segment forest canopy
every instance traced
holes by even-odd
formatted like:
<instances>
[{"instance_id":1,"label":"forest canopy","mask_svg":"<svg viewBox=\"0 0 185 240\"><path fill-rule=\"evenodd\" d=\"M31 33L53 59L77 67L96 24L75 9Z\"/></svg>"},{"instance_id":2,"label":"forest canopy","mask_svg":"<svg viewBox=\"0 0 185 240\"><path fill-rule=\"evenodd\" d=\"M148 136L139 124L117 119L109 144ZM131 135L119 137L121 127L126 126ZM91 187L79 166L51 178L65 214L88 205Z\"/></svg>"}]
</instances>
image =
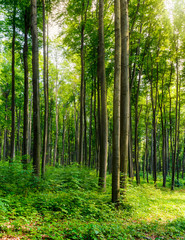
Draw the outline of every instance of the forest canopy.
<instances>
[{"instance_id":1,"label":"forest canopy","mask_svg":"<svg viewBox=\"0 0 185 240\"><path fill-rule=\"evenodd\" d=\"M98 177L98 185L102 192L106 192L106 183L107 175L112 175L112 201L118 209L121 201L125 201L129 183L135 183L139 186L142 182L153 183L156 188L160 186L167 187L173 190L184 185L185 161L185 76L185 0L48 0L0 0L0 133L0 159L4 165L18 163L24 171L31 171L36 179L45 179L50 168L67 168L72 165L96 170Z\"/></svg>"}]
</instances>

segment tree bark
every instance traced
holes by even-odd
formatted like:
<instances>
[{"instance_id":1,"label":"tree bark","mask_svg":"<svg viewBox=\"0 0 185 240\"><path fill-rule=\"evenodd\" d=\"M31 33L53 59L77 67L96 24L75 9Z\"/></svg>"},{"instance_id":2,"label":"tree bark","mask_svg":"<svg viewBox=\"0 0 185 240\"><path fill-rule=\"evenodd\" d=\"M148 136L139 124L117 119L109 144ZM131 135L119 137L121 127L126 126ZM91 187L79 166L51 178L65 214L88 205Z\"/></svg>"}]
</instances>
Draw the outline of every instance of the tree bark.
<instances>
[{"instance_id":1,"label":"tree bark","mask_svg":"<svg viewBox=\"0 0 185 240\"><path fill-rule=\"evenodd\" d=\"M57 155L58 139L58 116L59 118L58 113L58 67L56 66L57 73L56 78L56 93L55 91L56 97L56 115L55 122L56 126L55 139L54 155L53 162L53 166L55 166L56 162Z\"/></svg>"},{"instance_id":2,"label":"tree bark","mask_svg":"<svg viewBox=\"0 0 185 240\"><path fill-rule=\"evenodd\" d=\"M33 142L33 166L34 172L38 177L40 174L40 150L41 146L40 135L40 110L39 89L39 64L38 39L37 18L37 0L31 0L32 16L32 58L33 84L33 133L34 137Z\"/></svg>"},{"instance_id":3,"label":"tree bark","mask_svg":"<svg viewBox=\"0 0 185 240\"><path fill-rule=\"evenodd\" d=\"M148 165L149 161L148 156L149 158L148 143L148 126L149 118L148 113L149 115L148 110L148 99L147 97L149 96L146 96L146 116L145 120L146 128L146 139L145 154L146 170L147 179L147 183L149 183L148 172L149 174L149 167ZM144 171L143 173L143 177L145 177ZM144 167L145 169L145 166Z\"/></svg>"},{"instance_id":4,"label":"tree bark","mask_svg":"<svg viewBox=\"0 0 185 240\"><path fill-rule=\"evenodd\" d=\"M15 24L16 10L16 0L14 0L13 20L13 29L12 46L12 96L11 111L12 115L11 116L12 121L11 126L11 148L10 159L9 161L10 163L14 161L13 160L15 156L15 39L16 31L15 33L16 28Z\"/></svg>"},{"instance_id":5,"label":"tree bark","mask_svg":"<svg viewBox=\"0 0 185 240\"><path fill-rule=\"evenodd\" d=\"M117 204L118 205L119 205L120 195L120 104L121 94L120 96L121 88L121 56L121 21L120 4L120 0L116 0L114 1L115 23L115 59L114 80L114 92L113 113L113 148L112 169L112 202Z\"/></svg>"},{"instance_id":6,"label":"tree bark","mask_svg":"<svg viewBox=\"0 0 185 240\"><path fill-rule=\"evenodd\" d=\"M122 49L121 58L121 119L120 132L121 136L120 145L120 156L121 184L121 188L126 189L127 174L128 156L128 147L129 125L129 29L128 8L128 4L127 0L121 0L121 45Z\"/></svg>"},{"instance_id":7,"label":"tree bark","mask_svg":"<svg viewBox=\"0 0 185 240\"><path fill-rule=\"evenodd\" d=\"M28 153L29 147L28 143L29 139L29 103L29 87L28 68L28 33L29 29L30 9L28 8L25 9L24 22L25 26L24 45L23 53L24 65L24 118L23 137L23 145L22 158L23 166L26 170L27 167L28 161Z\"/></svg>"},{"instance_id":8,"label":"tree bark","mask_svg":"<svg viewBox=\"0 0 185 240\"><path fill-rule=\"evenodd\" d=\"M79 159L79 164L82 164L83 162L83 139L84 121L84 70L85 72L84 67L84 34L85 26L83 21L84 21L83 17L83 13L82 12L81 21L82 24L81 29L81 85L80 102L80 128L79 145L79 154L78 161Z\"/></svg>"},{"instance_id":9,"label":"tree bark","mask_svg":"<svg viewBox=\"0 0 185 240\"><path fill-rule=\"evenodd\" d=\"M93 85L92 83L91 97L91 101L90 112L90 116L89 131L89 157L88 166L90 169L91 165L91 158L92 154L91 151L92 147L91 149L92 137L92 115L93 101Z\"/></svg>"},{"instance_id":10,"label":"tree bark","mask_svg":"<svg viewBox=\"0 0 185 240\"><path fill-rule=\"evenodd\" d=\"M64 160L65 146L65 114L63 117L63 126L62 141L62 152L61 165L64 165Z\"/></svg>"},{"instance_id":11,"label":"tree bark","mask_svg":"<svg viewBox=\"0 0 185 240\"><path fill-rule=\"evenodd\" d=\"M176 118L175 123L175 137L174 146L174 150L172 165L172 179L171 190L174 190L175 182L175 171L176 157L177 143L178 131L177 133L178 129L178 100L179 88L178 90L179 86L179 74L178 59L176 59L176 72L177 76L176 83L176 107L175 114Z\"/></svg>"},{"instance_id":12,"label":"tree bark","mask_svg":"<svg viewBox=\"0 0 185 240\"><path fill-rule=\"evenodd\" d=\"M29 126L28 133L28 157L29 155L28 160L28 162L31 161L32 147L32 109L33 103L32 105L33 99L31 96L30 103L30 104L29 121L28 119L29 123L27 124L29 124L28 128Z\"/></svg>"},{"instance_id":13,"label":"tree bark","mask_svg":"<svg viewBox=\"0 0 185 240\"><path fill-rule=\"evenodd\" d=\"M101 110L100 108L101 114L101 120L100 118L101 123L101 127L100 131L101 135L100 146L100 159L99 180L99 185L101 189L105 191L106 186L106 182L107 162L108 142L108 128L107 107L107 97L105 69L105 56L104 35L104 0L99 0L99 52L98 50L99 55L98 58L99 62L98 64L99 68L98 72L99 74L99 78L101 82Z\"/></svg>"},{"instance_id":14,"label":"tree bark","mask_svg":"<svg viewBox=\"0 0 185 240\"><path fill-rule=\"evenodd\" d=\"M139 148L138 144L139 146L138 139L138 129L140 114L138 112L138 105L139 95L141 79L141 69L139 72L139 78L138 83L136 96L135 113L135 157L136 173L136 181L139 186L140 182L140 177L139 160Z\"/></svg>"},{"instance_id":15,"label":"tree bark","mask_svg":"<svg viewBox=\"0 0 185 240\"><path fill-rule=\"evenodd\" d=\"M86 106L85 102L86 96L86 81L84 78L84 111L83 109L84 113L84 154L85 152L84 157L84 162L86 166L88 166L87 153L87 127L86 112Z\"/></svg>"},{"instance_id":16,"label":"tree bark","mask_svg":"<svg viewBox=\"0 0 185 240\"><path fill-rule=\"evenodd\" d=\"M46 41L45 18L45 0L42 1L43 15L43 55L44 59L43 66L43 74L44 90L45 108L44 125L44 129L43 146L42 163L42 178L44 178L45 173L45 169L47 153L48 135L48 112L49 108L48 95L48 85L47 68L47 64L46 47Z\"/></svg>"}]
</instances>

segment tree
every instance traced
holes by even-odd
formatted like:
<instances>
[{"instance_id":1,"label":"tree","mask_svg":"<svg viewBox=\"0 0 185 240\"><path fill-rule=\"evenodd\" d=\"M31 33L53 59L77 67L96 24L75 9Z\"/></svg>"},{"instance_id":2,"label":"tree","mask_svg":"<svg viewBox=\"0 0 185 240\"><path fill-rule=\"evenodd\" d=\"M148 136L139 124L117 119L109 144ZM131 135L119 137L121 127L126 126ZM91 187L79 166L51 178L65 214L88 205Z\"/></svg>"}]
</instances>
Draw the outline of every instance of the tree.
<instances>
[{"instance_id":1,"label":"tree","mask_svg":"<svg viewBox=\"0 0 185 240\"><path fill-rule=\"evenodd\" d=\"M120 4L120 0L115 0L114 4L115 12L115 59L114 88L113 119L113 152L112 173L112 202L117 203L119 203L120 193L120 86L121 80L120 82L121 76L121 25Z\"/></svg>"},{"instance_id":2,"label":"tree","mask_svg":"<svg viewBox=\"0 0 185 240\"><path fill-rule=\"evenodd\" d=\"M42 1L43 15L43 55L44 59L43 68L43 76L44 88L45 106L44 126L44 130L43 145L42 163L42 177L44 177L45 171L46 159L47 155L48 137L48 114L49 110L48 95L48 80L47 73L46 50L46 33L45 26L46 28L45 17L45 0ZM48 59L47 60L48 62Z\"/></svg>"},{"instance_id":3,"label":"tree","mask_svg":"<svg viewBox=\"0 0 185 240\"><path fill-rule=\"evenodd\" d=\"M14 0L13 11L13 28L12 45L12 104L11 108L12 114L12 118L11 135L11 147L10 162L12 162L15 155L15 43L16 27L15 23L16 15L16 0Z\"/></svg>"},{"instance_id":4,"label":"tree","mask_svg":"<svg viewBox=\"0 0 185 240\"><path fill-rule=\"evenodd\" d=\"M128 8L128 1L126 0L121 1L121 110L120 137L120 158L121 164L120 162L121 178L121 186L124 190L126 187L127 174L128 154L128 147L129 125L129 29Z\"/></svg>"},{"instance_id":5,"label":"tree","mask_svg":"<svg viewBox=\"0 0 185 240\"><path fill-rule=\"evenodd\" d=\"M100 141L100 159L99 180L99 185L104 191L106 186L106 181L107 161L108 141L108 128L107 107L107 91L106 86L105 65L105 57L104 36L104 0L99 0L99 35L98 62L98 76L99 80L101 83L101 109L100 124L101 122L100 129L100 134L101 132Z\"/></svg>"},{"instance_id":6,"label":"tree","mask_svg":"<svg viewBox=\"0 0 185 240\"><path fill-rule=\"evenodd\" d=\"M41 145L40 140L40 111L39 90L39 67L38 56L38 40L37 19L37 0L32 0L31 3L32 17L31 21L32 31L32 64L33 80L32 78L33 86L33 136L34 134L33 143L33 166L34 172L38 177L40 174L40 149Z\"/></svg>"},{"instance_id":7,"label":"tree","mask_svg":"<svg viewBox=\"0 0 185 240\"><path fill-rule=\"evenodd\" d=\"M28 143L29 117L29 87L28 68L28 33L30 26L30 6L25 6L24 23L25 26L24 41L23 57L24 61L24 118L23 137L23 149L22 153L23 157L23 164L25 168L27 168L28 158Z\"/></svg>"}]
</instances>

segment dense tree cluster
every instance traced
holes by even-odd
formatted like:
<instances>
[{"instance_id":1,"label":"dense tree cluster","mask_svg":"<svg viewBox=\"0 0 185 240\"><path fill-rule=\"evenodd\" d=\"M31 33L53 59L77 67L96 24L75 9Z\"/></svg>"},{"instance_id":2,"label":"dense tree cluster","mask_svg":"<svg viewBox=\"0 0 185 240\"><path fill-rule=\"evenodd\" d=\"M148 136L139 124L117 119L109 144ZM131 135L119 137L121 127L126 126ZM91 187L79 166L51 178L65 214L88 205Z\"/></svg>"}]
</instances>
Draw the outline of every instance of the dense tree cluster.
<instances>
[{"instance_id":1,"label":"dense tree cluster","mask_svg":"<svg viewBox=\"0 0 185 240\"><path fill-rule=\"evenodd\" d=\"M120 187L126 190L127 174L131 180L135 177L138 185L142 176L148 183L150 173L156 186L158 178L162 173L164 188L166 184L166 177L171 175L171 189L173 190L179 179L184 177L185 166L184 91L184 83L185 17L184 0L172 0L170 4L162 0L117 0L113 1L107 0L34 0L30 1L26 0L0 0L0 107L1 111L0 126L0 160L11 162L21 158L24 168L33 161L33 170L36 175L44 177L46 165L68 165L76 162L95 169L99 172L99 185L104 191L106 187L106 176L107 170L113 174L112 181L112 202L119 202ZM52 25L57 25L57 34L53 34Z\"/></svg>"}]
</instances>

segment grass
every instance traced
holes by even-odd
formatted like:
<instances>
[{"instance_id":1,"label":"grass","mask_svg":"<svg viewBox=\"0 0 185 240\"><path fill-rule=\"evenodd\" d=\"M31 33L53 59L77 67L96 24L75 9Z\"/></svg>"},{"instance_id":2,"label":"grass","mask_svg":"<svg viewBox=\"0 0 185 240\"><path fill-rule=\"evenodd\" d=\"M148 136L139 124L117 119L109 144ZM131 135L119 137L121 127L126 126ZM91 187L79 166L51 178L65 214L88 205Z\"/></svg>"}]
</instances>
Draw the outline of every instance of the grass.
<instances>
[{"instance_id":1,"label":"grass","mask_svg":"<svg viewBox=\"0 0 185 240\"><path fill-rule=\"evenodd\" d=\"M118 212L111 202L111 176L107 175L107 189L106 193L102 193L98 188L97 183L97 179L95 171L79 167L75 165L62 168L59 167L55 169L51 167L47 169L46 179L44 181L33 177L31 170L23 170L20 163L15 163L10 166L6 163L0 163L0 238L7 237L18 237L22 239L82 239L91 240L102 239L106 240L111 239L115 240L132 239L185 239L185 196L184 183L182 180L179 188L172 192L168 188L164 189L161 187L161 182L158 183L158 189L154 188L152 184L148 184L143 182L141 186L136 186L135 182L128 185L126 201L122 201ZM168 185L170 182L170 178L168 178Z\"/></svg>"}]
</instances>

